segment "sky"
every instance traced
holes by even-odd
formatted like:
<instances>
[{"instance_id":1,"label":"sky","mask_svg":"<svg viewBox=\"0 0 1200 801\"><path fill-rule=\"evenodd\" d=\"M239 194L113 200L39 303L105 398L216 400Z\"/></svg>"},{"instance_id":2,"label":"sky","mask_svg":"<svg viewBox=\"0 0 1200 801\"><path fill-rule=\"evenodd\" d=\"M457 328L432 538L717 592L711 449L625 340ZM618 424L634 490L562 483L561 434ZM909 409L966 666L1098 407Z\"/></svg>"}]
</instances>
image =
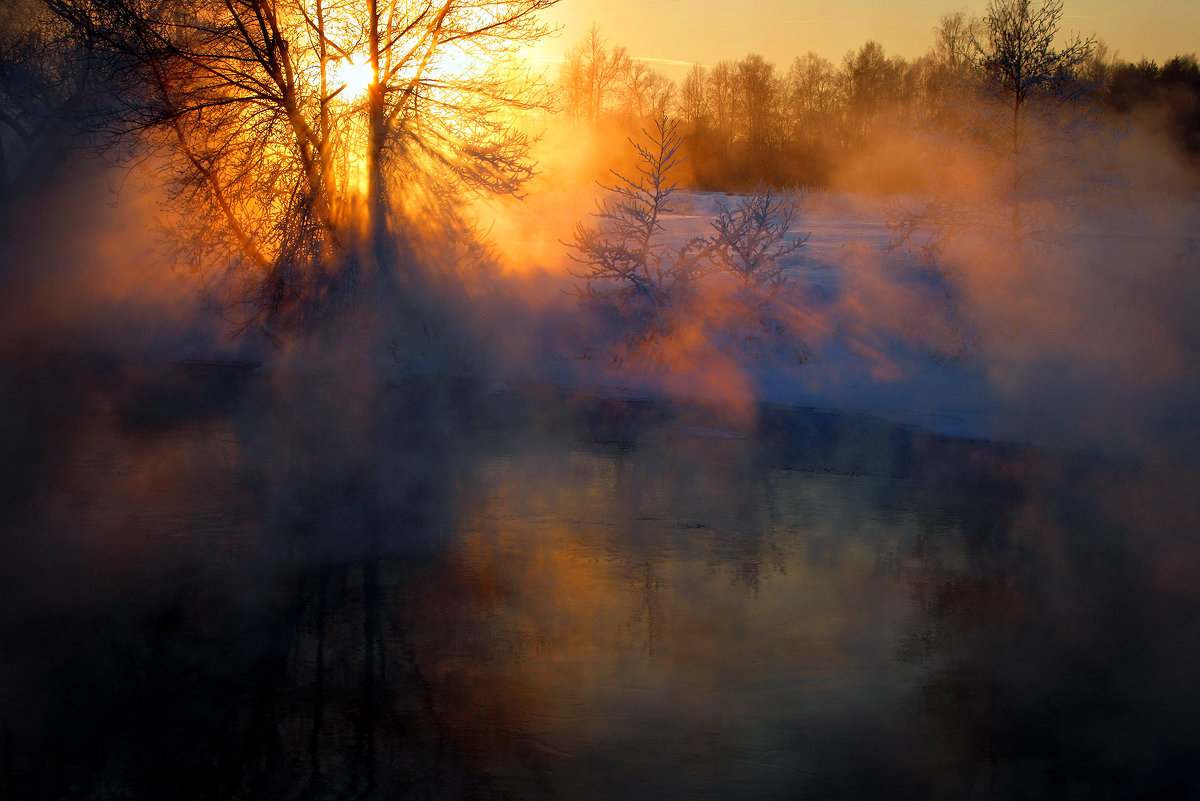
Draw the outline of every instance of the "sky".
<instances>
[{"instance_id":1,"label":"sky","mask_svg":"<svg viewBox=\"0 0 1200 801\"><path fill-rule=\"evenodd\" d=\"M559 36L538 46L538 61L554 62L596 22L611 44L626 46L631 55L645 60L675 78L693 62L708 64L758 53L785 69L795 56L811 51L836 62L871 38L880 42L888 54L914 58L926 52L933 41L933 29L943 14L959 10L982 15L987 1L964 2L951 0L684 0L562 0L545 18L564 27ZM1063 31L1097 36L1123 59L1134 62L1144 57L1161 63L1175 55L1200 52L1200 0L1064 0Z\"/></svg>"}]
</instances>

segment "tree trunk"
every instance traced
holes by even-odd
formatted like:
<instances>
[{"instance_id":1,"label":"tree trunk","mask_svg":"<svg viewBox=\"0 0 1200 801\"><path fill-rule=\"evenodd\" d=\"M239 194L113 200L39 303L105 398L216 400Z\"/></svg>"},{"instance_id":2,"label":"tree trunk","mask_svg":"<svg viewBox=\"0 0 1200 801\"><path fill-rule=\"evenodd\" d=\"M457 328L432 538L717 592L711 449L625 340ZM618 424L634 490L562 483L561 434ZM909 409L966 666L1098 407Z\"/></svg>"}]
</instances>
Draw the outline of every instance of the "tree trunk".
<instances>
[{"instance_id":1,"label":"tree trunk","mask_svg":"<svg viewBox=\"0 0 1200 801\"><path fill-rule=\"evenodd\" d=\"M366 217L364 240L365 251L361 254L357 268L361 273L357 276L359 299L370 302L375 310L387 314L387 309L395 309L400 300L399 271L408 270L410 258L403 224L393 229L390 223L394 210L385 177L389 124L387 109L387 88L382 77L386 66L381 33L384 23L379 8L380 0L369 0L369 24L368 39L369 57L374 79L368 91L368 137L366 159L367 182Z\"/></svg>"},{"instance_id":2,"label":"tree trunk","mask_svg":"<svg viewBox=\"0 0 1200 801\"><path fill-rule=\"evenodd\" d=\"M389 268L386 245L387 229L387 199L383 176L383 166L386 131L384 100L384 88L380 79L382 66L381 56L379 0L369 0L369 59L374 78L368 90L368 138L366 160L367 177L366 242L366 268L370 274L363 279L369 282L378 282Z\"/></svg>"}]
</instances>

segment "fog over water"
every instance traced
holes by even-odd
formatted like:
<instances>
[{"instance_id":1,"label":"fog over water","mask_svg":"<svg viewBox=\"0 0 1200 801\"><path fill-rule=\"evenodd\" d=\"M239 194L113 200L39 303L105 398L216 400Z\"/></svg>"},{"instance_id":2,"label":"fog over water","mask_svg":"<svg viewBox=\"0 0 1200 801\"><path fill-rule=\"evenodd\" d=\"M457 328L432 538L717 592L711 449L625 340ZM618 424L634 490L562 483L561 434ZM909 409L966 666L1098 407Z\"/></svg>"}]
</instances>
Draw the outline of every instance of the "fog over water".
<instances>
[{"instance_id":1,"label":"fog over water","mask_svg":"<svg viewBox=\"0 0 1200 801\"><path fill-rule=\"evenodd\" d=\"M726 798L732 795L933 798L1186 796L1196 789L1196 561L1194 472L942 437L853 413L766 407L737 427L705 405L619 400L544 385L429 378L388 384L235 365L44 364L23 367L21 405L6 391L6 443L3 638L3 787L11 798L453 797Z\"/></svg>"},{"instance_id":2,"label":"fog over water","mask_svg":"<svg viewBox=\"0 0 1200 801\"><path fill-rule=\"evenodd\" d=\"M384 343L358 321L277 347L253 333L234 338L222 288L174 263L161 238L173 219L137 175L71 162L65 178L15 211L0 243L0 504L0 796L17 799L448 798L1187 798L1199 794L1200 548L1196 196L1176 190L1097 201L1067 228L1068 243L1020 260L972 233L955 238L934 270L914 250L888 249L889 215L921 201L858 184L888 153L864 153L835 191L802 193L794 234L811 235L795 266L783 328L807 349L737 349L719 335L733 308L719 288L699 292L677 336L641 362L606 311L581 303L562 242L593 207L592 162L563 178L570 152L545 160L555 178L516 207L491 207L495 270L449 263ZM703 233L725 196L688 191L664 222L671 242ZM981 166L946 188L946 202L988 190Z\"/></svg>"}]
</instances>

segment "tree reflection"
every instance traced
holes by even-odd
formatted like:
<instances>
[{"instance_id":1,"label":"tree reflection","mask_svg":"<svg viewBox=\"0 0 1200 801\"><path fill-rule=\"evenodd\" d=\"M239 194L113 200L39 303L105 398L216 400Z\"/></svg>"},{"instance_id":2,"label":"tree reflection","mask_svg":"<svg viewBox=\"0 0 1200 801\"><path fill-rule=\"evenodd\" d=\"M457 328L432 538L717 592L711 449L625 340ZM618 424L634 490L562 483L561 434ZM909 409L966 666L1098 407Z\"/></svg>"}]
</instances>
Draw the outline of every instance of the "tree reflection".
<instances>
[{"instance_id":1,"label":"tree reflection","mask_svg":"<svg viewBox=\"0 0 1200 801\"><path fill-rule=\"evenodd\" d=\"M1195 776L1183 759L1196 727L1188 718L1195 600L1164 566L1162 543L1138 546L1128 532L1158 530L1125 510L1147 508L1139 475L1123 475L1125 501L1095 504L1114 476L1104 464L950 440L847 416L767 410L740 431L701 426L686 410L543 395L524 408L464 382L417 382L383 392L361 384L319 396L297 392L279 375L248 383L236 408L135 429L111 413L78 420L33 509L56 496L77 514L32 513L21 541L47 543L39 562L25 553L21 564L60 581L37 597L26 582L1 620L6 645L2 787L13 798L727 797L749 787L760 797L967 798L1089 791L1096 796L1187 790ZM263 420L262 404L276 408L283 391L292 411ZM330 432L328 402L349 422ZM82 558L58 555L83 542Z\"/></svg>"},{"instance_id":2,"label":"tree reflection","mask_svg":"<svg viewBox=\"0 0 1200 801\"><path fill-rule=\"evenodd\" d=\"M1075 459L1038 460L1028 473L1022 498L988 514L967 517L956 547L962 554L948 561L945 547L924 543L908 576L921 614L908 642L909 654L932 669L922 691L923 707L939 734L945 797L964 797L969 791L989 797L1187 797L1200 786L1194 763L1184 757L1200 733L1191 711L1198 699L1191 680L1198 662L1195 594L1172 592L1155 577L1163 562L1177 557L1185 521L1196 519L1198 508L1181 490L1190 479L1172 468L1115 466ZM1147 514L1144 492L1170 496L1168 515Z\"/></svg>"}]
</instances>

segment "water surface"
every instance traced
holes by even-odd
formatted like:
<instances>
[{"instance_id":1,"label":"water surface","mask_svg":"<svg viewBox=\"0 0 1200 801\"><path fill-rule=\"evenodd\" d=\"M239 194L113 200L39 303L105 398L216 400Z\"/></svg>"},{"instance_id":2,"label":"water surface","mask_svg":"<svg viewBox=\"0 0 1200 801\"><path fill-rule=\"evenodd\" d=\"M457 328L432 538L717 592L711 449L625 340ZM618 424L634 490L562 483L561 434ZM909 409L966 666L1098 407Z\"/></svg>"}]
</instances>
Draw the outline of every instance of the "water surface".
<instances>
[{"instance_id":1,"label":"water surface","mask_svg":"<svg viewBox=\"0 0 1200 801\"><path fill-rule=\"evenodd\" d=\"M1187 798L1200 792L1196 675L1199 643L1195 479L1186 467L1129 463L943 438L861 416L771 408L738 415L674 404L607 401L544 388L430 380L370 389L329 379L297 387L244 369L195 365L34 376L7 394L5 505L9 522L3 557L0 789L7 798L689 798Z\"/></svg>"}]
</instances>

